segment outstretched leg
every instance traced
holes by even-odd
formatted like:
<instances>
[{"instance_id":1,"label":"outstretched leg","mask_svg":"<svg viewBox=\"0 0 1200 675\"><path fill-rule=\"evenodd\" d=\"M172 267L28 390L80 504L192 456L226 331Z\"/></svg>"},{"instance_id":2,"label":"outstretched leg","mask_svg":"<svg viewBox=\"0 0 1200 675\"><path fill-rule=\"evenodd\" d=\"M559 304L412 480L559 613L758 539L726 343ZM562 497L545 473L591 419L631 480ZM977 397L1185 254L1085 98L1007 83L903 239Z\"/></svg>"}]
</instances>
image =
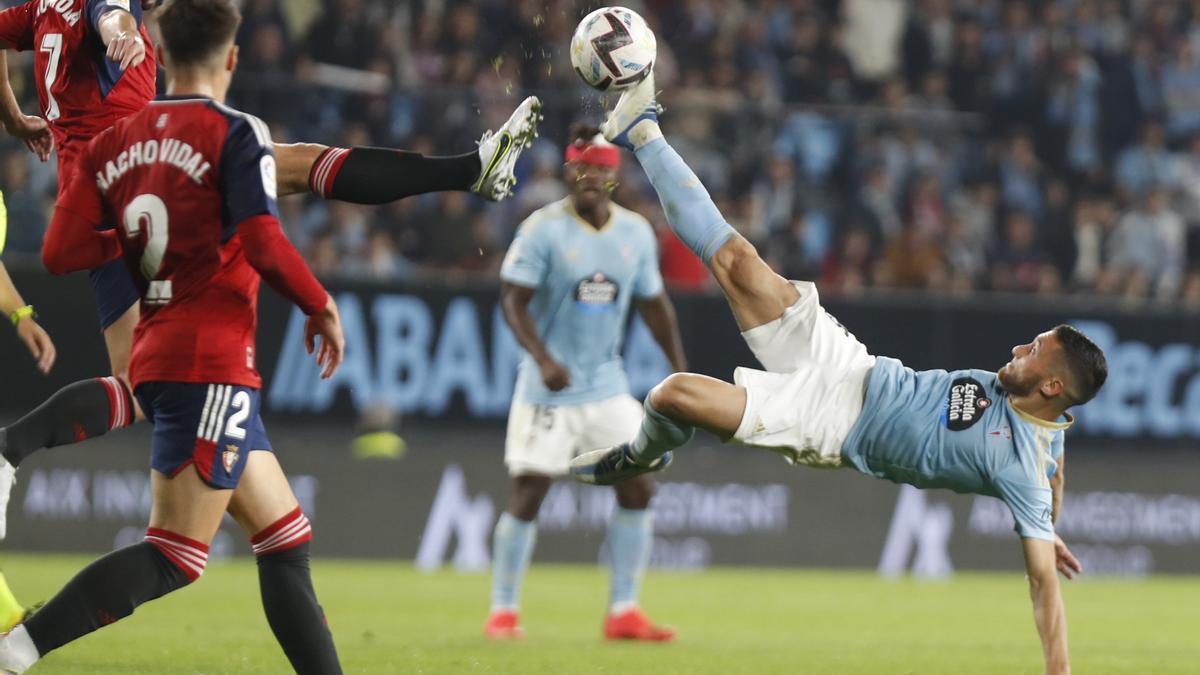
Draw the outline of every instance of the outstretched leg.
<instances>
[{"instance_id":1,"label":"outstretched leg","mask_svg":"<svg viewBox=\"0 0 1200 675\"><path fill-rule=\"evenodd\" d=\"M439 191L471 191L488 200L499 201L510 195L516 182L514 171L516 161L523 149L529 147L537 134L537 124L542 119L540 99L531 96L521 102L507 121L495 132L487 131L474 151L456 156L428 156L408 151L369 147L341 148L312 144L276 144L278 192L281 196L311 191L324 198L363 204L384 204L410 196Z\"/></svg>"},{"instance_id":2,"label":"outstretched leg","mask_svg":"<svg viewBox=\"0 0 1200 675\"><path fill-rule=\"evenodd\" d=\"M659 196L670 227L680 239L709 266L725 295L739 327L744 331L777 319L800 298L799 291L764 262L750 242L736 232L723 218L700 180L664 138L658 126L653 77L649 77L623 95L601 129L611 140L633 150Z\"/></svg>"}]
</instances>

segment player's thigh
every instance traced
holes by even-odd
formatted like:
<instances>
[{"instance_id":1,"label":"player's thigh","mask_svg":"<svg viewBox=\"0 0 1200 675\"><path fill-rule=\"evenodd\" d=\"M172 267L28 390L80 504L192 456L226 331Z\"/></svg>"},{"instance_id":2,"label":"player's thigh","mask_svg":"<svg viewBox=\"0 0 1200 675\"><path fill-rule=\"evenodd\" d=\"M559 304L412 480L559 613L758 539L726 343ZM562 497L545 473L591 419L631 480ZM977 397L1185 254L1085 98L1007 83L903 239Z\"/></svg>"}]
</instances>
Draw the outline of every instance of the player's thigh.
<instances>
[{"instance_id":1,"label":"player's thigh","mask_svg":"<svg viewBox=\"0 0 1200 675\"><path fill-rule=\"evenodd\" d=\"M194 466L188 466L173 476L168 476L158 471L151 471L152 504L149 524L151 528L164 530L205 543L210 543L218 528L234 490L214 488L204 480Z\"/></svg>"},{"instance_id":2,"label":"player's thigh","mask_svg":"<svg viewBox=\"0 0 1200 675\"><path fill-rule=\"evenodd\" d=\"M741 422L746 401L746 393L743 387L707 376L693 373L677 373L670 376L651 391L649 397L652 406L660 413L677 422L697 427L706 430L722 439L730 438Z\"/></svg>"},{"instance_id":3,"label":"player's thigh","mask_svg":"<svg viewBox=\"0 0 1200 675\"><path fill-rule=\"evenodd\" d=\"M781 454L792 463L817 467L834 468L842 466L841 447L861 413L869 367L847 370L816 363L805 364L790 373L776 373L747 368L737 368L734 380L744 388L746 399L743 416L731 440L745 445L773 450Z\"/></svg>"},{"instance_id":4,"label":"player's thigh","mask_svg":"<svg viewBox=\"0 0 1200 675\"><path fill-rule=\"evenodd\" d=\"M274 144L277 169L276 177L278 196L282 196L305 193L309 191L309 180L313 165L319 157L328 147L323 145L306 143L297 143L293 144Z\"/></svg>"},{"instance_id":5,"label":"player's thigh","mask_svg":"<svg viewBox=\"0 0 1200 675\"><path fill-rule=\"evenodd\" d=\"M710 267L727 300L739 328L744 331L765 324L778 318L798 299L798 292L788 281L774 271L758 254L754 246L742 236L736 234L723 244L710 260Z\"/></svg>"},{"instance_id":6,"label":"player's thigh","mask_svg":"<svg viewBox=\"0 0 1200 675\"><path fill-rule=\"evenodd\" d=\"M874 359L861 342L821 306L818 290L812 282L794 281L789 283L797 291L797 299L778 319L742 332L742 337L767 372L788 373L806 365L816 364L849 371L873 365Z\"/></svg>"},{"instance_id":7,"label":"player's thigh","mask_svg":"<svg viewBox=\"0 0 1200 675\"><path fill-rule=\"evenodd\" d=\"M509 412L505 445L505 462L511 476L530 474L554 477L565 475L578 446L576 435L580 415L579 406L570 405L562 406L532 404L514 400Z\"/></svg>"},{"instance_id":8,"label":"player's thigh","mask_svg":"<svg viewBox=\"0 0 1200 675\"><path fill-rule=\"evenodd\" d=\"M251 536L262 531L296 509L299 503L274 452L252 451L249 455L246 468L229 504L228 510L245 532Z\"/></svg>"},{"instance_id":9,"label":"player's thigh","mask_svg":"<svg viewBox=\"0 0 1200 675\"><path fill-rule=\"evenodd\" d=\"M580 406L583 416L583 425L580 431L577 451L582 452L609 447L632 440L639 431L644 413L642 404L628 394L621 394L610 398Z\"/></svg>"}]
</instances>

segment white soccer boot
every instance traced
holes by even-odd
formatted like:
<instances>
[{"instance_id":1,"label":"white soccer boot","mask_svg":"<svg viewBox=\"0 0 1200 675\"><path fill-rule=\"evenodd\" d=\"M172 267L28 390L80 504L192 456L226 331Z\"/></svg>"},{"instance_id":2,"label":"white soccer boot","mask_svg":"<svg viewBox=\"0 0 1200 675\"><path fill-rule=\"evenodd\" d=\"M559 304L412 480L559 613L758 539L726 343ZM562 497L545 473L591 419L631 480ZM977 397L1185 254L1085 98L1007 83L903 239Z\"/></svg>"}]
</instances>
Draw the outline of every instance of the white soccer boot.
<instances>
[{"instance_id":1,"label":"white soccer boot","mask_svg":"<svg viewBox=\"0 0 1200 675\"><path fill-rule=\"evenodd\" d=\"M625 90L614 107L600 127L602 134L611 142L631 150L638 144L629 136L637 126L647 120L656 127L658 116L662 111L656 100L654 77L652 73L638 84Z\"/></svg>"},{"instance_id":2,"label":"white soccer boot","mask_svg":"<svg viewBox=\"0 0 1200 675\"><path fill-rule=\"evenodd\" d=\"M470 190L491 201L500 201L511 195L516 182L514 171L516 162L523 149L530 146L537 135L537 127L542 118L542 102L535 96L529 96L517 107L507 121L495 132L490 130L485 132L479 142L479 154L482 168L480 176Z\"/></svg>"}]
</instances>

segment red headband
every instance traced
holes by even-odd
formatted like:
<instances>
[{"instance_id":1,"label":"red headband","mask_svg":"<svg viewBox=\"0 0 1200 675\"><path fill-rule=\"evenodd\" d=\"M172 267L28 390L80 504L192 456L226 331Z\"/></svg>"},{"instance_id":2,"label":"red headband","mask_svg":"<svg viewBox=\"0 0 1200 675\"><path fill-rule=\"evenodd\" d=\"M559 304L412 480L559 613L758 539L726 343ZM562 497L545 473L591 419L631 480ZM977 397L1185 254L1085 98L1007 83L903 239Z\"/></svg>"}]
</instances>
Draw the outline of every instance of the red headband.
<instances>
[{"instance_id":1,"label":"red headband","mask_svg":"<svg viewBox=\"0 0 1200 675\"><path fill-rule=\"evenodd\" d=\"M620 166L620 153L618 147L606 142L602 143L577 141L576 143L568 145L565 151L565 161L569 163L574 162L616 168Z\"/></svg>"}]
</instances>

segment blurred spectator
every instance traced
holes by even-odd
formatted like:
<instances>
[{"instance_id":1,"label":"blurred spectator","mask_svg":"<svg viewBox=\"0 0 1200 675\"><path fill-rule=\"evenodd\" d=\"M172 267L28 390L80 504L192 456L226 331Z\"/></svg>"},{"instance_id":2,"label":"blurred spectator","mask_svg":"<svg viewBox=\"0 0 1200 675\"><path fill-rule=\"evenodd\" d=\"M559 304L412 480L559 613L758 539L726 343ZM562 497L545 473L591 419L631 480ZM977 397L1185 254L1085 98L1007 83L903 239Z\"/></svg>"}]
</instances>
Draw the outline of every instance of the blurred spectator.
<instances>
[{"instance_id":1,"label":"blurred spectator","mask_svg":"<svg viewBox=\"0 0 1200 675\"><path fill-rule=\"evenodd\" d=\"M674 3L658 0L637 5L658 34L656 73L666 110L663 127L732 223L790 275L818 276L829 287L855 293L877 285L959 292L996 290L1120 294L1130 301L1200 301L1200 3L1093 0L839 0L752 3L729 0ZM378 208L339 205L304 196L282 203L287 231L321 273L379 280L495 281L496 258L525 214L562 195L560 143L571 120L602 120L605 103L573 76L566 51L573 28L590 3L479 0L406 3L392 0L244 0L240 68L231 88L231 103L268 120L277 141L401 147L432 154L466 152L482 132L501 123L521 96L536 92L545 103L541 138L519 165L515 199L496 206L464 194L425 196ZM36 254L51 203L53 166L33 163L18 145L0 150L0 176L11 213L10 252ZM630 163L615 198L647 215L659 228L664 275L674 288L712 289L711 274L669 232L641 170ZM12 54L12 82L26 112L36 110L28 55Z\"/></svg>"}]
</instances>

